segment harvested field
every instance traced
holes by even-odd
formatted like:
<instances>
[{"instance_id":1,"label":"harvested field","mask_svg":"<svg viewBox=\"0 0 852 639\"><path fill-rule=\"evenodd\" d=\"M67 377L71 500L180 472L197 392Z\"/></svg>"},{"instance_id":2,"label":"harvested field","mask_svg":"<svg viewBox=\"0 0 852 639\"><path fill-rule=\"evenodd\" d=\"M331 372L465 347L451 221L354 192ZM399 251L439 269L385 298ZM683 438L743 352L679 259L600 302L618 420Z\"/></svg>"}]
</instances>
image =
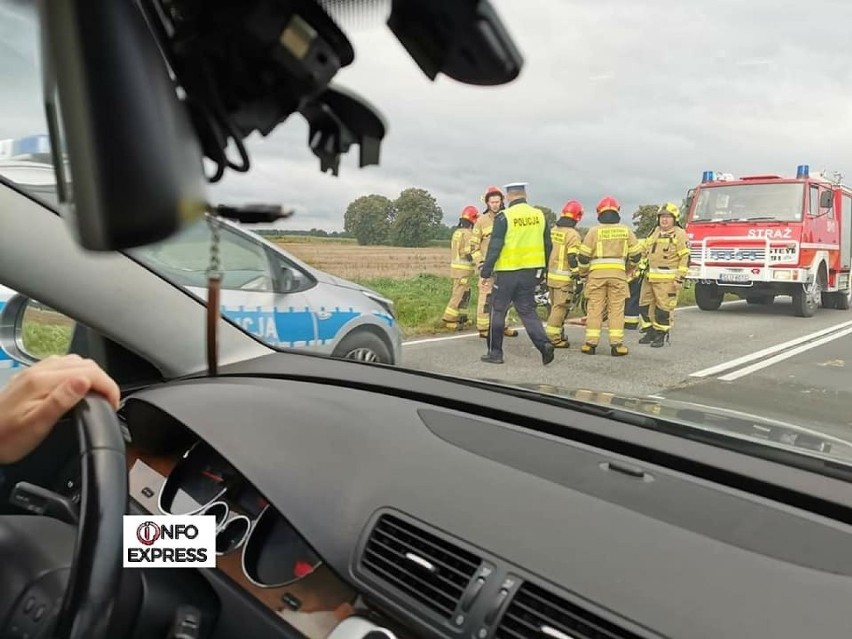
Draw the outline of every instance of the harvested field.
<instances>
[{"instance_id":1,"label":"harvested field","mask_svg":"<svg viewBox=\"0 0 852 639\"><path fill-rule=\"evenodd\" d=\"M346 279L357 280L380 278L407 279L423 274L449 276L450 249L433 247L415 248L380 246L361 246L350 244L320 243L297 243L287 242L281 244L282 248L311 265L321 270Z\"/></svg>"}]
</instances>

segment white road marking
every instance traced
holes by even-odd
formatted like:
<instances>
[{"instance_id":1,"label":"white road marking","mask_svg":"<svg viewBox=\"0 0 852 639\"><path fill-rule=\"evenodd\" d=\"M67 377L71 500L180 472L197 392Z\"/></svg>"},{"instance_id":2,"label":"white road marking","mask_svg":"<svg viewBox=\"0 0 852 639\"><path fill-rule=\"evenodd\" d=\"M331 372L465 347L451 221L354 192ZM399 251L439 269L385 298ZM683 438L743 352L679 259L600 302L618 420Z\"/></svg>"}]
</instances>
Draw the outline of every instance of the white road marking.
<instances>
[{"instance_id":1,"label":"white road marking","mask_svg":"<svg viewBox=\"0 0 852 639\"><path fill-rule=\"evenodd\" d=\"M850 327L838 332L832 333L827 336L815 341L809 342L763 361L756 363L718 378L723 381L732 381L761 369L762 369L806 351L852 333L852 327ZM851 322L844 324L847 325L852 324Z\"/></svg>"},{"instance_id":2,"label":"white road marking","mask_svg":"<svg viewBox=\"0 0 852 639\"><path fill-rule=\"evenodd\" d=\"M402 343L403 346L424 344L431 343L437 343L469 337L477 336L478 332L459 334L429 338L423 338L407 340ZM675 311L681 311L697 309L695 304L690 306L678 307ZM739 304L745 300L735 300L733 301L725 302L724 305L733 304ZM581 326L566 324L566 327L585 328ZM515 327L520 332L526 330L521 326Z\"/></svg>"},{"instance_id":3,"label":"white road marking","mask_svg":"<svg viewBox=\"0 0 852 639\"><path fill-rule=\"evenodd\" d=\"M692 373L690 376L695 377L706 377L729 370L758 359L777 353L786 349L821 337L825 335L839 331L849 326L852 326L852 321L848 321L790 340L786 341L747 355Z\"/></svg>"},{"instance_id":4,"label":"white road marking","mask_svg":"<svg viewBox=\"0 0 852 639\"><path fill-rule=\"evenodd\" d=\"M408 341L404 341L401 345L405 346L446 341L465 338L469 337L478 336L478 331L473 333L469 333L438 337L434 338L416 339Z\"/></svg>"}]
</instances>

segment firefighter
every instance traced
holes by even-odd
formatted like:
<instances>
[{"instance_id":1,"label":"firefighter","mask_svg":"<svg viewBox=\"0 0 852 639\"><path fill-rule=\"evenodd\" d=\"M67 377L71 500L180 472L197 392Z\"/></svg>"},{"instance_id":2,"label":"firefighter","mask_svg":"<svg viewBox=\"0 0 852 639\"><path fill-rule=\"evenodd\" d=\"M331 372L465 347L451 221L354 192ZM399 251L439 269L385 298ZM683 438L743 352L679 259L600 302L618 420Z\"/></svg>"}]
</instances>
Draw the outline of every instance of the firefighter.
<instances>
[{"instance_id":1,"label":"firefighter","mask_svg":"<svg viewBox=\"0 0 852 639\"><path fill-rule=\"evenodd\" d=\"M587 276L585 295L588 300L588 312L585 341L580 350L585 354L594 354L600 340L604 311L608 316L608 336L612 356L624 356L630 352L623 343L625 303L629 295L627 280L627 269L628 261L633 268L641 258L641 248L632 230L620 222L620 206L615 198L606 195L597 205L598 224L587 233L579 249L578 259L581 276Z\"/></svg>"},{"instance_id":2,"label":"firefighter","mask_svg":"<svg viewBox=\"0 0 852 639\"><path fill-rule=\"evenodd\" d=\"M491 240L481 272L483 277L495 276L491 306L491 315L488 339L488 352L480 358L486 363L503 364L502 345L506 314L510 304L514 304L530 339L541 354L543 364L548 366L554 359L554 347L548 339L541 322L536 313L535 291L538 284L543 278L552 245L550 232L543 212L527 203L525 183L516 183L505 186L510 206L496 216Z\"/></svg>"},{"instance_id":3,"label":"firefighter","mask_svg":"<svg viewBox=\"0 0 852 639\"><path fill-rule=\"evenodd\" d=\"M470 241L470 253L476 266L477 272L481 269L486 257L491 236L495 217L504 207L504 194L497 186L489 186L481 199L487 206L475 223ZM481 338L487 338L490 324L490 303L493 285L493 278L480 277L479 287L476 324ZM512 328L506 327L504 335L512 337L517 336L518 332Z\"/></svg>"},{"instance_id":4,"label":"firefighter","mask_svg":"<svg viewBox=\"0 0 852 639\"><path fill-rule=\"evenodd\" d=\"M686 232L677 225L680 218L680 211L678 206L670 202L661 206L657 214L658 225L646 241L645 251L648 261L648 270L640 296L640 313L643 324L651 324L650 328L638 342L656 347L663 346L671 328L671 316L676 306L679 293L688 271L689 257L689 246ZM650 310L653 303L654 309L652 317Z\"/></svg>"},{"instance_id":5,"label":"firefighter","mask_svg":"<svg viewBox=\"0 0 852 639\"><path fill-rule=\"evenodd\" d=\"M443 320L447 328L451 330L462 330L468 319L467 309L470 298L470 279L474 272L474 265L469 252L470 239L473 227L478 217L478 212L475 206L466 206L461 213L458 225L452 236L451 245L451 274L453 285L450 301L444 311Z\"/></svg>"},{"instance_id":6,"label":"firefighter","mask_svg":"<svg viewBox=\"0 0 852 639\"><path fill-rule=\"evenodd\" d=\"M551 230L552 249L549 258L547 276L547 285L549 289L551 308L545 330L549 340L557 348L569 348L570 343L565 339L563 325L570 308L574 293L575 282L579 277L577 257L581 239L575 227L581 220L584 212L581 203L571 199L563 208L559 219Z\"/></svg>"}]
</instances>

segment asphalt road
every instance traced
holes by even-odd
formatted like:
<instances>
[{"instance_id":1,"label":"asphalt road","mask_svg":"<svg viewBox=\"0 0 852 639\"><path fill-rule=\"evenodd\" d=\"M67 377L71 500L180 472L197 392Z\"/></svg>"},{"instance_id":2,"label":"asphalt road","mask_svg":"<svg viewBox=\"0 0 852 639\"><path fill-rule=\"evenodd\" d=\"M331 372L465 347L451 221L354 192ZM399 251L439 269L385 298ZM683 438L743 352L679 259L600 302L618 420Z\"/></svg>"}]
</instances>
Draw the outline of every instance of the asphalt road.
<instances>
[{"instance_id":1,"label":"asphalt road","mask_svg":"<svg viewBox=\"0 0 852 639\"><path fill-rule=\"evenodd\" d=\"M485 364L479 360L486 349L485 342L475 332L407 341L404 346L402 366L464 377L494 380L509 383L535 383L610 392L628 396L665 398L723 407L804 426L852 441L852 312L820 309L813 318L794 318L789 300L780 297L771 307L750 306L743 302L728 302L718 312L703 312L694 307L678 309L670 344L657 350L637 343L641 333L627 330L626 341L631 353L625 357L611 357L605 336L595 356L584 355L578 350L583 341L584 328L570 325L565 329L572 348L556 350L556 361L544 368L539 355L522 329L517 337L504 339L504 365ZM0 388L14 371L0 368Z\"/></svg>"},{"instance_id":2,"label":"asphalt road","mask_svg":"<svg viewBox=\"0 0 852 639\"><path fill-rule=\"evenodd\" d=\"M704 312L694 307L678 309L669 345L654 349L637 343L642 334L628 330L625 341L631 352L627 357L611 357L605 336L593 357L579 352L585 332L581 326L566 326L570 349L556 349L556 360L546 368L523 330L517 337L504 339L504 365L481 363L480 356L486 352L485 341L475 333L409 341L404 346L402 366L466 377L516 383L537 383L610 392L631 396L668 398L727 408L793 423L852 440L852 313L820 308L812 319L793 317L789 298L778 298L772 306L751 306L743 302L728 302L717 312Z\"/></svg>"}]
</instances>

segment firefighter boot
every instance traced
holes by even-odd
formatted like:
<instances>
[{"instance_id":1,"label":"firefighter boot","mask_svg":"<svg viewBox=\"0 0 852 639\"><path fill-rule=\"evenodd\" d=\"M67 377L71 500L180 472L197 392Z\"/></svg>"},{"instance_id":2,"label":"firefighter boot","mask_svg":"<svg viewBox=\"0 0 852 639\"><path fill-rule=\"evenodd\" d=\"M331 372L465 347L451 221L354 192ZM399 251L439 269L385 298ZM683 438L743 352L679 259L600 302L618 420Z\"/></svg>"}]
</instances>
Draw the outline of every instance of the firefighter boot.
<instances>
[{"instance_id":1,"label":"firefighter boot","mask_svg":"<svg viewBox=\"0 0 852 639\"><path fill-rule=\"evenodd\" d=\"M554 348L570 348L570 342L565 338L564 329L559 334L551 335L549 340Z\"/></svg>"},{"instance_id":2,"label":"firefighter boot","mask_svg":"<svg viewBox=\"0 0 852 639\"><path fill-rule=\"evenodd\" d=\"M652 348L659 348L664 346L666 338L668 337L668 332L661 331L657 331L652 342L650 344Z\"/></svg>"},{"instance_id":3,"label":"firefighter boot","mask_svg":"<svg viewBox=\"0 0 852 639\"><path fill-rule=\"evenodd\" d=\"M653 327L648 328L643 337L639 339L639 344L650 344L655 341L657 332Z\"/></svg>"},{"instance_id":4,"label":"firefighter boot","mask_svg":"<svg viewBox=\"0 0 852 639\"><path fill-rule=\"evenodd\" d=\"M628 355L629 351L627 347L620 343L618 344L611 344L611 354L613 357L624 356Z\"/></svg>"},{"instance_id":5,"label":"firefighter boot","mask_svg":"<svg viewBox=\"0 0 852 639\"><path fill-rule=\"evenodd\" d=\"M596 350L597 344L593 344L586 342L581 346L581 351L583 354L594 355Z\"/></svg>"}]
</instances>

